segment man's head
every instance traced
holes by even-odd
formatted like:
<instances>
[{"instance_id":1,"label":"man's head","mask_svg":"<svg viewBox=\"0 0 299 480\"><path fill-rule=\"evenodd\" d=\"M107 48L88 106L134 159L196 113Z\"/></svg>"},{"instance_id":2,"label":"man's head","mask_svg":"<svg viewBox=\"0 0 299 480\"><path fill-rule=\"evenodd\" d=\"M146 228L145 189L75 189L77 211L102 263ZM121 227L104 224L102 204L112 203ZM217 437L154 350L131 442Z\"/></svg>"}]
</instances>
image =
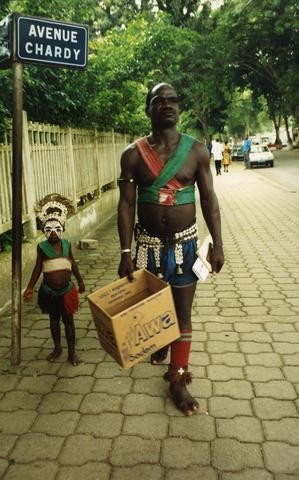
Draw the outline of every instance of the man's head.
<instances>
[{"instance_id":1,"label":"man's head","mask_svg":"<svg viewBox=\"0 0 299 480\"><path fill-rule=\"evenodd\" d=\"M149 90L146 98L146 106L145 110L147 115L151 118L151 121L154 126L158 128L169 128L176 125L179 117L179 108L178 104L179 100L177 94L175 90L170 84L164 83L159 83L153 87Z\"/></svg>"}]
</instances>

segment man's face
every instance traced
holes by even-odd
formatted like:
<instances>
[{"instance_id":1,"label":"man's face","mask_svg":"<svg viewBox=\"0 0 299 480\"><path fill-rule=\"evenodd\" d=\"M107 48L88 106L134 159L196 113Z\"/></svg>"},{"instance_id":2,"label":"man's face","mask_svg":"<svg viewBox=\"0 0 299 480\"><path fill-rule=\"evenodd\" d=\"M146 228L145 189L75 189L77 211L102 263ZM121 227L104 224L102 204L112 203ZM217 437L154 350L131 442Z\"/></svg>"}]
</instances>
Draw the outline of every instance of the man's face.
<instances>
[{"instance_id":1,"label":"man's face","mask_svg":"<svg viewBox=\"0 0 299 480\"><path fill-rule=\"evenodd\" d=\"M169 128L175 126L179 118L179 107L178 102L179 102L177 94L173 88L166 86L162 86L157 91L153 91L151 97L149 105L147 111L148 116L150 117L153 125L158 128Z\"/></svg>"},{"instance_id":2,"label":"man's face","mask_svg":"<svg viewBox=\"0 0 299 480\"><path fill-rule=\"evenodd\" d=\"M61 237L63 230L63 228L61 224L56 220L51 220L47 221L44 227L44 233L49 242L53 242L58 241Z\"/></svg>"}]
</instances>

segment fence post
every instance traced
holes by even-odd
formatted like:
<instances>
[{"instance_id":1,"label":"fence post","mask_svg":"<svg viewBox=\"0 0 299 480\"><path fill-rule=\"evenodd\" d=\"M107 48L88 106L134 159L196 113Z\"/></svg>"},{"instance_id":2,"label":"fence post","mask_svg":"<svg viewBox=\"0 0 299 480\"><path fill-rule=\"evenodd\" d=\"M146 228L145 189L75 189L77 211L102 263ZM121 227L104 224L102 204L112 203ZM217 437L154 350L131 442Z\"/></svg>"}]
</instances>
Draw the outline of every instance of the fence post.
<instances>
[{"instance_id":1,"label":"fence post","mask_svg":"<svg viewBox=\"0 0 299 480\"><path fill-rule=\"evenodd\" d=\"M113 184L113 188L117 188L117 155L116 150L115 133L113 128L111 132L112 136L113 154L113 173L114 179Z\"/></svg>"},{"instance_id":2,"label":"fence post","mask_svg":"<svg viewBox=\"0 0 299 480\"><path fill-rule=\"evenodd\" d=\"M30 237L35 237L37 234L36 220L36 216L34 210L34 205L36 201L35 181L33 171L33 167L31 159L30 151L30 147L28 127L27 112L23 111L23 155L24 177L24 188L29 218L29 222L24 225L26 230L26 234Z\"/></svg>"},{"instance_id":3,"label":"fence post","mask_svg":"<svg viewBox=\"0 0 299 480\"><path fill-rule=\"evenodd\" d=\"M98 198L100 198L102 194L101 175L101 164L100 166L101 159L99 154L98 141L98 132L96 128L94 130L94 148L96 163L97 170L98 184Z\"/></svg>"},{"instance_id":4,"label":"fence post","mask_svg":"<svg viewBox=\"0 0 299 480\"><path fill-rule=\"evenodd\" d=\"M74 160L74 156L72 138L72 129L69 127L67 130L67 141L69 153L69 162L70 174L71 184L72 196L71 201L72 199L75 209L76 212L77 210L77 203L76 186L75 165Z\"/></svg>"}]
</instances>

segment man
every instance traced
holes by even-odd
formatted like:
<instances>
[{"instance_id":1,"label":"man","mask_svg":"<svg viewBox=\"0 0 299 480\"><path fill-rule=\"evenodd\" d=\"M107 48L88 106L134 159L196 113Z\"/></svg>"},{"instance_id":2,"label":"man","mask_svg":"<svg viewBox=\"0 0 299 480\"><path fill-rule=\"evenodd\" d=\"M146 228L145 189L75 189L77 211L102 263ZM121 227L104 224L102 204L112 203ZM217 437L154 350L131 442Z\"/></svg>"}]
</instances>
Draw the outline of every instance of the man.
<instances>
[{"instance_id":1,"label":"man","mask_svg":"<svg viewBox=\"0 0 299 480\"><path fill-rule=\"evenodd\" d=\"M131 256L131 245L134 227L136 196L138 221L135 231L137 252L135 263L137 268L144 267L161 277L171 285L175 305L181 332L181 338L171 344L171 357L168 371L163 378L170 382L170 392L177 408L187 415L191 415L198 409L198 403L188 391L186 385L191 382L191 375L188 371L188 365L192 331L191 312L197 278L191 269L196 259L197 235L195 219L195 206L194 187L196 183L200 193L200 199L203 215L213 239L213 251L211 261L213 272L219 272L224 262L221 235L221 226L218 202L214 191L209 163L209 155L205 146L191 137L177 133L176 127L179 117L178 96L173 87L165 83L159 83L148 92L146 100L146 113L151 122L152 134L135 142L124 151L121 158L120 195L118 210L118 227L121 246L121 258L118 272L121 277L127 276L132 280L135 264ZM151 356L152 364L165 360L165 348Z\"/></svg>"},{"instance_id":2,"label":"man","mask_svg":"<svg viewBox=\"0 0 299 480\"><path fill-rule=\"evenodd\" d=\"M212 148L211 152L213 156L215 164L216 173L217 177L219 175L221 175L221 165L223 158L223 149L224 151L223 144L219 141L218 137L215 142L214 140L212 143Z\"/></svg>"},{"instance_id":3,"label":"man","mask_svg":"<svg viewBox=\"0 0 299 480\"><path fill-rule=\"evenodd\" d=\"M245 168L249 168L249 154L251 149L252 141L247 135L244 140L243 143L242 148L244 156L244 160Z\"/></svg>"}]
</instances>

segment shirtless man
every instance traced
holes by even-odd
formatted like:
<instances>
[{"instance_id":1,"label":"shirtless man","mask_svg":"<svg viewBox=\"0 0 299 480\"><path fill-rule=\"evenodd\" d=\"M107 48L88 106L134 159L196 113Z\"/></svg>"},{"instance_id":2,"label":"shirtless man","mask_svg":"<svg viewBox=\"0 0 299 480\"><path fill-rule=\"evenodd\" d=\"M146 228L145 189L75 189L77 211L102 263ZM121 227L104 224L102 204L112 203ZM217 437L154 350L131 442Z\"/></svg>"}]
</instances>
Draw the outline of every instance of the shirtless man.
<instances>
[{"instance_id":1,"label":"shirtless man","mask_svg":"<svg viewBox=\"0 0 299 480\"><path fill-rule=\"evenodd\" d=\"M68 348L68 359L71 364L75 366L80 362L75 350L75 328L73 315L78 309L79 303L77 290L71 280L71 274L73 273L78 283L79 291L82 294L85 290L85 286L81 276L76 262L72 254L70 242L65 239L61 239L67 212L63 204L56 201L65 198L53 193L52 196L55 200L49 200L43 207L43 214L42 216L43 224L42 228L47 240L43 241L38 244L36 262L30 279L27 287L23 295L24 302L29 302L33 297L33 288L43 271L43 280L38 293L38 304L43 313L48 313L50 318L50 330L54 345L54 350L48 355L47 360L52 363L62 354L60 327L60 318L64 324L66 337Z\"/></svg>"},{"instance_id":2,"label":"shirtless man","mask_svg":"<svg viewBox=\"0 0 299 480\"><path fill-rule=\"evenodd\" d=\"M161 277L171 285L175 305L180 327L181 337L171 344L171 354L168 372L164 375L164 379L170 382L170 392L177 408L187 415L192 415L198 408L198 403L185 387L192 381L188 367L192 330L191 313L197 278L191 269L196 259L197 241L197 232L195 218L196 212L194 191L196 183L199 190L202 212L213 241L213 246L211 262L213 272L218 274L224 263L219 206L213 187L209 155L205 146L191 137L178 133L176 126L179 118L179 110L177 93L171 85L161 82L148 92L146 100L146 113L151 122L152 131L148 136L127 147L121 156L120 197L118 209L118 226L121 249L121 258L118 272L120 276L132 279L134 269L144 267ZM131 257L131 246L135 221L136 199L138 222L135 228L136 242L136 260ZM151 356L152 363L158 363L166 358L168 349L164 348ZM169 167L168 176L163 176L163 172Z\"/></svg>"}]
</instances>

